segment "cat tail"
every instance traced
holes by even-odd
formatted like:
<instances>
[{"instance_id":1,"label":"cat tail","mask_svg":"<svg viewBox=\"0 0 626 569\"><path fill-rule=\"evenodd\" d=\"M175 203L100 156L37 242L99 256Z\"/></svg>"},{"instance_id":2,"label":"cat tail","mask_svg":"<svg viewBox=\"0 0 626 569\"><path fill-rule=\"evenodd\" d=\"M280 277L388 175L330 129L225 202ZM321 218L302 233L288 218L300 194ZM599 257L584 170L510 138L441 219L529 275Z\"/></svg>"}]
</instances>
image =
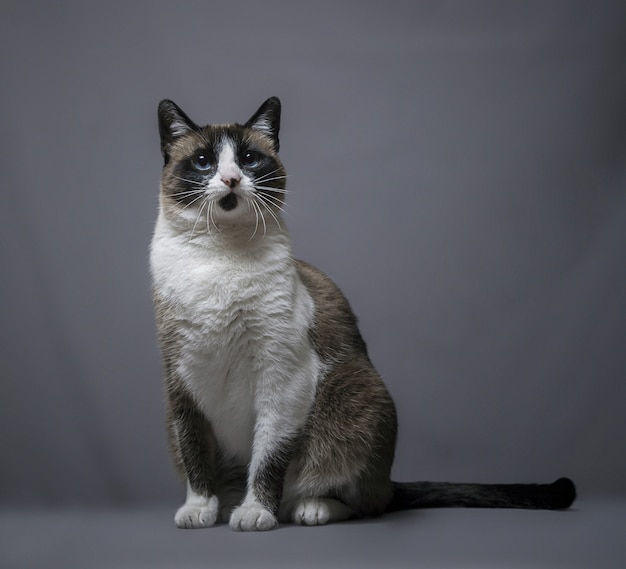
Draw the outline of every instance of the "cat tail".
<instances>
[{"instance_id":1,"label":"cat tail","mask_svg":"<svg viewBox=\"0 0 626 569\"><path fill-rule=\"evenodd\" d=\"M568 478L561 478L550 484L481 484L425 482L393 482L393 497L386 511L395 511L419 508L461 507L482 508L512 508L560 510L569 508L576 498L576 489L574 483Z\"/></svg>"}]
</instances>

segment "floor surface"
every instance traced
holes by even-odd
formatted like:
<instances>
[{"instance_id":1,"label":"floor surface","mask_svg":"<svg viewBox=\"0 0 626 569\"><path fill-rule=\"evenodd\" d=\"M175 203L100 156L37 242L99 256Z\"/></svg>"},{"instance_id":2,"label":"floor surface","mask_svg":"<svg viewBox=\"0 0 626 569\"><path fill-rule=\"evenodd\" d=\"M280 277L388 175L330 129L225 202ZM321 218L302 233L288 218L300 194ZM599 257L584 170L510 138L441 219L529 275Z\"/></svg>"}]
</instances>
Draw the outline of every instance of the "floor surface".
<instances>
[{"instance_id":1,"label":"floor surface","mask_svg":"<svg viewBox=\"0 0 626 569\"><path fill-rule=\"evenodd\" d=\"M173 510L73 511L0 511L0 568L5 569L127 569L264 568L402 568L406 567L482 569L541 568L622 569L626 567L626 501L616 503L608 501L577 501L575 509L563 512L540 511L455 509L403 512L368 521L351 522L314 528L283 526L269 533L235 533L225 526L201 530L177 530L173 524Z\"/></svg>"}]
</instances>

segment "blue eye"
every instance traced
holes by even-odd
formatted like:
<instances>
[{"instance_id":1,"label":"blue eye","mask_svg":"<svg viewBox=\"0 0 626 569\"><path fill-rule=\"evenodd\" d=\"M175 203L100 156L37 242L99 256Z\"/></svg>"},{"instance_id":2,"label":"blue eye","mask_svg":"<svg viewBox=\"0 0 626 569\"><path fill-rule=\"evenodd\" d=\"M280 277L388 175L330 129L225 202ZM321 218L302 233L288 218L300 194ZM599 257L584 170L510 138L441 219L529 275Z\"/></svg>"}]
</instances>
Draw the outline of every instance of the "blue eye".
<instances>
[{"instance_id":1,"label":"blue eye","mask_svg":"<svg viewBox=\"0 0 626 569\"><path fill-rule=\"evenodd\" d=\"M256 151L248 150L243 153L240 158L240 162L241 166L245 167L252 168L259 166L262 160L262 155Z\"/></svg>"},{"instance_id":2,"label":"blue eye","mask_svg":"<svg viewBox=\"0 0 626 569\"><path fill-rule=\"evenodd\" d=\"M204 171L209 170L212 166L211 157L205 152L198 152L192 160L192 164L197 170Z\"/></svg>"}]
</instances>

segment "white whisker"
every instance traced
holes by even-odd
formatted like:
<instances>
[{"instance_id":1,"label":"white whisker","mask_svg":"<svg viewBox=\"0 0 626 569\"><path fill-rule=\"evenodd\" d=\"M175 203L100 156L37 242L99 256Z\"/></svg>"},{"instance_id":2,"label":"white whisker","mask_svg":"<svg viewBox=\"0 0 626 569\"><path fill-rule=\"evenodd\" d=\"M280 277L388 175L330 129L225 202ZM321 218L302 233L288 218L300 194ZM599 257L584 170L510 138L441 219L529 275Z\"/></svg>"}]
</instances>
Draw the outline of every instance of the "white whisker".
<instances>
[{"instance_id":1,"label":"white whisker","mask_svg":"<svg viewBox=\"0 0 626 569\"><path fill-rule=\"evenodd\" d=\"M221 230L217 225L215 221L213 216L214 212L214 209L215 201L211 201L210 206L210 219L213 224L215 228L218 232L221 232Z\"/></svg>"},{"instance_id":2,"label":"white whisker","mask_svg":"<svg viewBox=\"0 0 626 569\"><path fill-rule=\"evenodd\" d=\"M267 203L276 207L279 211L284 212L283 206L286 205L281 200L273 196L260 192L256 194L263 200Z\"/></svg>"},{"instance_id":3,"label":"white whisker","mask_svg":"<svg viewBox=\"0 0 626 569\"><path fill-rule=\"evenodd\" d=\"M203 182L186 178L181 177L177 176L172 177L176 179L188 183L204 187L205 186L205 182Z\"/></svg>"},{"instance_id":4,"label":"white whisker","mask_svg":"<svg viewBox=\"0 0 626 569\"><path fill-rule=\"evenodd\" d=\"M256 234L258 229L259 221L259 215L257 210L256 207L253 207L255 214L255 227L253 232L249 240L252 240ZM251 205L253 206L255 205L253 201L249 198L246 198L248 204L249 210Z\"/></svg>"},{"instance_id":5,"label":"white whisker","mask_svg":"<svg viewBox=\"0 0 626 569\"><path fill-rule=\"evenodd\" d=\"M167 195L174 197L172 196L175 196L188 195L198 193L200 193L204 190L198 189L195 189L191 190L187 190L176 192Z\"/></svg>"},{"instance_id":6,"label":"white whisker","mask_svg":"<svg viewBox=\"0 0 626 569\"><path fill-rule=\"evenodd\" d=\"M267 233L267 227L264 215L258 203L256 203L256 199L252 202L254 206L258 212L261 218L262 223L264 228L263 235L265 237Z\"/></svg>"},{"instance_id":7,"label":"white whisker","mask_svg":"<svg viewBox=\"0 0 626 569\"><path fill-rule=\"evenodd\" d=\"M259 189L263 190L270 191L277 193L287 194L289 190L278 188L274 188L274 187L255 184L254 187L255 189Z\"/></svg>"},{"instance_id":8,"label":"white whisker","mask_svg":"<svg viewBox=\"0 0 626 569\"><path fill-rule=\"evenodd\" d=\"M199 200L203 198L204 196L204 192L202 192L199 196L195 198L190 202L187 204L182 208L183 210L189 207Z\"/></svg>"},{"instance_id":9,"label":"white whisker","mask_svg":"<svg viewBox=\"0 0 626 569\"><path fill-rule=\"evenodd\" d=\"M261 176L256 180L258 181L263 181L267 179L270 175L271 176L282 169L278 168L277 168ZM272 179L286 178L288 176L284 175L282 176L278 176Z\"/></svg>"},{"instance_id":10,"label":"white whisker","mask_svg":"<svg viewBox=\"0 0 626 569\"><path fill-rule=\"evenodd\" d=\"M208 204L208 205L205 218L206 221L207 235L211 235L211 230L210 227L212 222L215 227L215 224L212 215L213 215L213 211L214 201L210 200Z\"/></svg>"},{"instance_id":11,"label":"white whisker","mask_svg":"<svg viewBox=\"0 0 626 569\"><path fill-rule=\"evenodd\" d=\"M268 211L275 221L279 229L282 230L282 227L277 217L270 207L270 205L274 205L270 202L266 201L266 197L261 194L255 194L255 197L259 199L260 200L260 204L264 206L267 211Z\"/></svg>"},{"instance_id":12,"label":"white whisker","mask_svg":"<svg viewBox=\"0 0 626 569\"><path fill-rule=\"evenodd\" d=\"M265 183L276 180L285 179L286 179L286 176L274 176L276 177L272 177L266 178L268 177L262 177L255 180L255 183Z\"/></svg>"},{"instance_id":13,"label":"white whisker","mask_svg":"<svg viewBox=\"0 0 626 569\"><path fill-rule=\"evenodd\" d=\"M202 196L205 192L202 190L190 190L188 191L172 193L167 196L176 199L176 201L182 201L182 200L178 198L187 198L191 196L198 195Z\"/></svg>"},{"instance_id":14,"label":"white whisker","mask_svg":"<svg viewBox=\"0 0 626 569\"><path fill-rule=\"evenodd\" d=\"M209 202L208 198L206 198L199 209L195 222L193 226L190 234L189 241L193 238L194 232L201 215L204 208L208 203Z\"/></svg>"}]
</instances>

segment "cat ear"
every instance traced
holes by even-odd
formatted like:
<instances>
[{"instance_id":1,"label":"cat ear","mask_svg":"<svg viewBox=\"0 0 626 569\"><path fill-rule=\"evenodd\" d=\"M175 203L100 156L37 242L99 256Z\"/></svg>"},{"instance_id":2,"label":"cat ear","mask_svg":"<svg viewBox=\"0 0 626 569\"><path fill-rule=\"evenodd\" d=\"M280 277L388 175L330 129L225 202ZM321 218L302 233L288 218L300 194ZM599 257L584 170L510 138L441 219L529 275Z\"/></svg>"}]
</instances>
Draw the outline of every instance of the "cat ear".
<instances>
[{"instance_id":1,"label":"cat ear","mask_svg":"<svg viewBox=\"0 0 626 569\"><path fill-rule=\"evenodd\" d=\"M245 125L247 127L261 132L271 138L274 144L275 151L278 152L279 148L279 140L278 136L280 127L281 101L276 97L272 97L267 99Z\"/></svg>"},{"instance_id":2,"label":"cat ear","mask_svg":"<svg viewBox=\"0 0 626 569\"><path fill-rule=\"evenodd\" d=\"M161 151L167 163L168 157L168 151L171 144L178 138L188 133L198 129L197 125L190 120L189 118L173 101L165 99L160 102L158 108L159 129L161 141Z\"/></svg>"}]
</instances>

